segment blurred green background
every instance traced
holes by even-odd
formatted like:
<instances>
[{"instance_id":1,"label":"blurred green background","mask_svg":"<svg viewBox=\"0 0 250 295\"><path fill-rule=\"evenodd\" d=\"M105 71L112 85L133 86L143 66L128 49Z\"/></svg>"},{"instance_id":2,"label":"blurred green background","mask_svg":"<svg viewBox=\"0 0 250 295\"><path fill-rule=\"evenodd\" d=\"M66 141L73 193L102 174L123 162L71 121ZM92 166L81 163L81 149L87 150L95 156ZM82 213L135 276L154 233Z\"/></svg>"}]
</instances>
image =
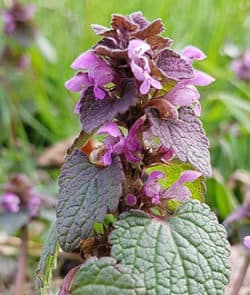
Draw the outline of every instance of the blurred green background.
<instances>
[{"instance_id":1,"label":"blurred green background","mask_svg":"<svg viewBox=\"0 0 250 295\"><path fill-rule=\"evenodd\" d=\"M11 173L21 171L35 178L41 169L37 167L37 157L47 147L61 140L76 135L79 130L79 119L73 112L74 105L78 99L78 95L71 94L64 87L64 82L73 75L70 65L75 57L93 45L98 39L91 30L90 24L97 23L108 26L110 21L110 14L115 13L128 14L140 9L150 21L160 16L167 27L164 34L174 40L174 48L180 51L187 45L191 44L200 48L208 55L207 60L196 65L216 78L216 82L205 89L201 89L202 119L211 143L211 153L215 176L207 181L208 187L207 200L222 221L243 198L241 187L226 185L234 172L238 170L250 172L250 86L243 82L236 80L230 66L232 59L227 54L232 45L240 52L250 47L250 0L173 0L135 1L99 0L39 0L37 1L22 1L22 3L33 3L37 8L35 20L40 33L40 42L34 42L24 51L31 57L31 65L28 70L22 71L1 65L0 72L0 183L4 182ZM52 185L56 183L58 169L45 170ZM15 46L12 41L1 33L0 40L0 49L8 42ZM1 1L0 6L2 10L10 1Z\"/></svg>"}]
</instances>

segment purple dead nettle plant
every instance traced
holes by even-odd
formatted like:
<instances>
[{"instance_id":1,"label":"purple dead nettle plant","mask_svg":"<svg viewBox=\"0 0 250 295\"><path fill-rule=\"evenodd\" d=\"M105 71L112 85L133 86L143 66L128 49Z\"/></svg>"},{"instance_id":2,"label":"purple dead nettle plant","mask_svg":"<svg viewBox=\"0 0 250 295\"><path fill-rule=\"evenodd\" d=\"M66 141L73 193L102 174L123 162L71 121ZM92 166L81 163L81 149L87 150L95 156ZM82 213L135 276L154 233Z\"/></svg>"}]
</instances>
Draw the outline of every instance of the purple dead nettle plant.
<instances>
[{"instance_id":1,"label":"purple dead nettle plant","mask_svg":"<svg viewBox=\"0 0 250 295\"><path fill-rule=\"evenodd\" d=\"M64 163L59 180L59 195L56 224L52 228L39 263L38 272L41 279L43 293L48 286L48 280L55 258L58 245L66 252L77 252L81 255L83 264L71 270L64 281L60 294L156 294L224 294L224 288L229 279L229 248L224 229L218 222L216 217L204 203L204 178L211 175L209 144L199 117L201 113L200 96L197 86L206 86L215 80L211 76L194 68L195 63L207 57L199 48L188 46L179 54L171 48L172 40L161 36L164 27L160 18L150 22L139 11L126 16L114 14L111 21L111 28L93 24L92 29L101 39L93 48L77 57L70 67L78 72L64 85L68 90L79 93L80 97L74 110L79 115L82 131L70 149Z\"/></svg>"},{"instance_id":2,"label":"purple dead nettle plant","mask_svg":"<svg viewBox=\"0 0 250 295\"><path fill-rule=\"evenodd\" d=\"M0 198L0 229L11 235L16 235L20 236L20 246L18 258L16 276L12 292L13 295L24 294L24 289L26 277L26 272L28 249L28 239L29 235L28 230L29 225L33 220L37 220L40 212L41 202L41 196L32 183L24 174L17 174L12 176L11 176L8 182L2 186L3 194Z\"/></svg>"},{"instance_id":3,"label":"purple dead nettle plant","mask_svg":"<svg viewBox=\"0 0 250 295\"><path fill-rule=\"evenodd\" d=\"M34 41L36 37L37 33L37 28L33 20L35 11L35 6L31 5L27 5L23 4L18 1L11 1L9 7L2 11L3 32L6 37L7 43L2 49L1 55L0 57L2 64L10 65L14 66L18 69L22 70L27 68L30 64L30 60L29 56L26 52L26 50ZM7 42L10 40L12 42ZM15 49L13 46L14 43Z\"/></svg>"}]
</instances>

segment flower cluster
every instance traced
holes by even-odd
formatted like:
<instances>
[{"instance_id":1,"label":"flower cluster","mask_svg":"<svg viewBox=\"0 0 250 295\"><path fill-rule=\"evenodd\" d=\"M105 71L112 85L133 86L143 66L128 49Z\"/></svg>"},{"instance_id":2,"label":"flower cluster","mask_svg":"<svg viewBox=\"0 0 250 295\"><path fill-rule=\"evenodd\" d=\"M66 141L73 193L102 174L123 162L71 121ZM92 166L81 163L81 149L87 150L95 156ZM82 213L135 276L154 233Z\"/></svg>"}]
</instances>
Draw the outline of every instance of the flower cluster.
<instances>
[{"instance_id":1,"label":"flower cluster","mask_svg":"<svg viewBox=\"0 0 250 295\"><path fill-rule=\"evenodd\" d=\"M4 11L3 12L3 17L4 27L3 29L5 34L12 37L17 39L21 44L26 44L27 39L34 37L35 29L32 19L34 15L35 11L35 7L32 5L22 5L21 3L14 1L14 2L9 8Z\"/></svg>"},{"instance_id":2,"label":"flower cluster","mask_svg":"<svg viewBox=\"0 0 250 295\"><path fill-rule=\"evenodd\" d=\"M33 21L33 17L35 12L35 7L32 5L23 5L17 1L13 1L13 3L8 8L4 10L2 14L3 24L3 33L9 38L17 42L17 46L15 46L15 50L12 49L11 43L7 45L3 48L2 53L0 57L0 61L4 64L8 63L20 69L26 69L29 65L30 62L28 54L23 53L24 49L31 44L34 40L37 30L35 25ZM21 50L17 50L18 47Z\"/></svg>"},{"instance_id":3,"label":"flower cluster","mask_svg":"<svg viewBox=\"0 0 250 295\"><path fill-rule=\"evenodd\" d=\"M248 82L250 81L250 51L245 51L241 56L233 61L232 65L232 69L239 80L242 80Z\"/></svg>"},{"instance_id":4,"label":"flower cluster","mask_svg":"<svg viewBox=\"0 0 250 295\"><path fill-rule=\"evenodd\" d=\"M38 216L40 210L41 200L40 195L36 191L29 180L25 175L19 174L12 177L8 183L4 187L5 192L0 199L0 204L2 208L5 212L17 213L21 210L27 210L30 217L34 217Z\"/></svg>"},{"instance_id":5,"label":"flower cluster","mask_svg":"<svg viewBox=\"0 0 250 295\"><path fill-rule=\"evenodd\" d=\"M112 165L113 159L116 155L129 164L130 169L136 169L140 171L137 175L142 184L135 191L127 189L126 194L126 204L134 206L139 198L148 198L152 204L158 204L162 201L171 199L181 201L185 200L192 195L184 183L194 181L202 175L211 175L211 170L207 139L198 117L201 113L200 96L197 86L205 86L215 81L211 76L201 71L194 69L193 64L206 58L205 54L198 48L191 46L184 48L180 54L171 48L172 40L160 35L165 29L160 19L150 22L145 18L140 11L127 16L113 15L110 29L96 24L92 26L93 31L102 38L92 49L82 54L73 61L71 68L78 71L73 77L65 83L65 87L72 92L79 92L80 98L75 107L75 111L80 117L83 131L94 136L98 143L91 148L90 160L94 158L94 163L106 167ZM152 172L144 182L146 168L150 165L157 163L168 163L172 158L176 158L183 162L188 162L198 171L192 170L184 171L176 182L166 190L162 189L159 180L168 177L159 171Z\"/></svg>"}]
</instances>

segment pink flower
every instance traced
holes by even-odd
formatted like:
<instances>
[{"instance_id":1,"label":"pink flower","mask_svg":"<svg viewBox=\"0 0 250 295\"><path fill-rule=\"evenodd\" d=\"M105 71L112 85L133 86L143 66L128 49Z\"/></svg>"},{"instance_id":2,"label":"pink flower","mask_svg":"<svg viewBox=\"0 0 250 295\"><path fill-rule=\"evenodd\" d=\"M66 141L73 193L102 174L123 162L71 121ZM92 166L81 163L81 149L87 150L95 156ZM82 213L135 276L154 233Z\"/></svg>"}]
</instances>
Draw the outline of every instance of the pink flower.
<instances>
[{"instance_id":1,"label":"pink flower","mask_svg":"<svg viewBox=\"0 0 250 295\"><path fill-rule=\"evenodd\" d=\"M158 204L160 201L160 197L162 196L163 192L163 190L159 183L159 180L165 178L165 174L159 171L153 171L149 176L146 183L143 188L143 195L152 198L152 203L154 204Z\"/></svg>"},{"instance_id":2,"label":"pink flower","mask_svg":"<svg viewBox=\"0 0 250 295\"><path fill-rule=\"evenodd\" d=\"M194 77L189 79L184 79L177 83L174 88L169 91L165 97L165 98L175 106L179 107L184 106L189 106L194 105L194 110L196 115L200 117L201 108L199 100L200 95L198 91L195 86L205 86L211 84L214 80L214 78L207 74L203 72L198 70L194 70ZM182 51L182 55L191 65L194 60L202 60L206 58L206 56L201 50L197 48L192 46L188 46Z\"/></svg>"},{"instance_id":3,"label":"pink flower","mask_svg":"<svg viewBox=\"0 0 250 295\"><path fill-rule=\"evenodd\" d=\"M246 247L250 249L250 236L245 236L244 238L244 242L243 242Z\"/></svg>"},{"instance_id":4,"label":"pink flower","mask_svg":"<svg viewBox=\"0 0 250 295\"><path fill-rule=\"evenodd\" d=\"M159 171L155 171L151 173L143 189L143 194L148 197L152 198L152 204L159 204L161 199L180 201L184 201L191 196L190 190L186 186L182 185L187 182L193 182L203 174L197 171L187 170L182 173L177 181L171 185L167 190L163 190L159 183L159 180L165 178L165 174Z\"/></svg>"},{"instance_id":5,"label":"pink flower","mask_svg":"<svg viewBox=\"0 0 250 295\"><path fill-rule=\"evenodd\" d=\"M35 12L35 7L32 5L22 5L19 3L15 3L7 10L3 11L4 32L6 35L10 35L14 34L17 29L22 27L27 22L32 19L33 16Z\"/></svg>"},{"instance_id":6,"label":"pink flower","mask_svg":"<svg viewBox=\"0 0 250 295\"><path fill-rule=\"evenodd\" d=\"M111 165L112 161L112 154L117 154L119 155L123 153L124 149L124 144L125 140L124 136L121 132L118 125L116 123L110 122L112 123L107 123L99 129L98 134L106 134L108 135L105 140L104 142L106 150L106 151L103 157L102 156L102 161L106 166Z\"/></svg>"},{"instance_id":7,"label":"pink flower","mask_svg":"<svg viewBox=\"0 0 250 295\"><path fill-rule=\"evenodd\" d=\"M141 86L140 87L140 93L144 95L148 93L150 89L151 85L154 88L158 89L162 89L162 86L160 82L155 79L150 75L151 71L149 64L149 55L146 54L151 50L150 45L145 42L141 40L137 39L135 39L130 41L128 48L128 54L130 59L130 63L131 69L136 79L142 82Z\"/></svg>"},{"instance_id":8,"label":"pink flower","mask_svg":"<svg viewBox=\"0 0 250 295\"><path fill-rule=\"evenodd\" d=\"M233 61L232 65L232 69L239 80L248 81L250 81L250 51L247 51L243 53L241 57Z\"/></svg>"},{"instance_id":9,"label":"pink flower","mask_svg":"<svg viewBox=\"0 0 250 295\"><path fill-rule=\"evenodd\" d=\"M103 88L108 84L114 80L114 73L110 66L102 59L96 56L91 50L87 52L82 54L74 60L71 66L72 69L81 70L87 70L87 72L80 71L72 78L65 83L65 87L69 90L73 92L84 92L89 86L94 86L94 94L96 98L101 100L105 98L106 94L105 90Z\"/></svg>"},{"instance_id":10,"label":"pink flower","mask_svg":"<svg viewBox=\"0 0 250 295\"><path fill-rule=\"evenodd\" d=\"M39 215L39 213L41 205L41 200L39 195L32 189L31 188L29 192L30 196L26 205L27 208L31 217L34 217Z\"/></svg>"},{"instance_id":11,"label":"pink flower","mask_svg":"<svg viewBox=\"0 0 250 295\"><path fill-rule=\"evenodd\" d=\"M4 210L8 212L15 213L16 213L20 211L20 198L15 194L10 192L6 192L2 197L1 201L1 205Z\"/></svg>"},{"instance_id":12,"label":"pink flower","mask_svg":"<svg viewBox=\"0 0 250 295\"><path fill-rule=\"evenodd\" d=\"M161 199L172 199L178 201L184 201L188 199L191 195L191 193L189 189L185 186L182 184L188 182L192 182L194 181L202 175L202 173L196 171L188 170L186 171L185 171L181 174L179 179L167 189L164 191L161 197L163 198Z\"/></svg>"},{"instance_id":13,"label":"pink flower","mask_svg":"<svg viewBox=\"0 0 250 295\"><path fill-rule=\"evenodd\" d=\"M125 201L127 205L133 207L135 204L136 206L137 200L136 196L132 194L129 194L125 197Z\"/></svg>"},{"instance_id":14,"label":"pink flower","mask_svg":"<svg viewBox=\"0 0 250 295\"><path fill-rule=\"evenodd\" d=\"M125 138L124 134L120 130L118 125L113 122L107 123L99 129L98 134L108 134L104 142L106 150L105 155L101 158L105 166L112 164L112 154L116 154L119 155L124 154L126 158L129 162L136 163L140 161L139 153L141 152L141 146L139 141L137 137L137 132L144 122L146 118L139 118L133 125Z\"/></svg>"}]
</instances>

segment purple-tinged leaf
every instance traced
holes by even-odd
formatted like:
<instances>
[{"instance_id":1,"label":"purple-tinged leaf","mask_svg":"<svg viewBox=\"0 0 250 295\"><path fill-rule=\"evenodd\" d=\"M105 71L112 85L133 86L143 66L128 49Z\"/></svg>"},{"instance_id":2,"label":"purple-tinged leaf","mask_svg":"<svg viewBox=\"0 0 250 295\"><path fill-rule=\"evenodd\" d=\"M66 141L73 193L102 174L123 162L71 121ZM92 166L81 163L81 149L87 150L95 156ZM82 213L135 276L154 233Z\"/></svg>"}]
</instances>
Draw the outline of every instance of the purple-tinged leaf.
<instances>
[{"instance_id":1,"label":"purple-tinged leaf","mask_svg":"<svg viewBox=\"0 0 250 295\"><path fill-rule=\"evenodd\" d=\"M194 77L194 74L192 66L184 59L177 53L172 50L168 49L164 49L160 54L158 60L157 65L165 74L167 78L171 78L176 80L185 79L189 79Z\"/></svg>"},{"instance_id":2,"label":"purple-tinged leaf","mask_svg":"<svg viewBox=\"0 0 250 295\"><path fill-rule=\"evenodd\" d=\"M151 47L152 50L160 50L170 46L172 44L172 40L168 38L160 37L162 36L154 35L156 36L151 36L147 37L147 42Z\"/></svg>"},{"instance_id":3,"label":"purple-tinged leaf","mask_svg":"<svg viewBox=\"0 0 250 295\"><path fill-rule=\"evenodd\" d=\"M106 56L117 59L126 59L128 55L128 51L125 49L126 50L117 49L113 49L106 46L100 45L99 45L95 47L95 52L100 55L105 56Z\"/></svg>"},{"instance_id":4,"label":"purple-tinged leaf","mask_svg":"<svg viewBox=\"0 0 250 295\"><path fill-rule=\"evenodd\" d=\"M211 176L211 171L210 156L208 148L209 147L209 143L204 130L200 121L194 114L193 110L189 108L181 108L179 111L179 119L175 120L165 120L158 117L152 112L149 113L149 118L152 124L151 128L154 135L158 137L163 145L167 148L172 148L179 159L184 162L188 161L202 173L207 176Z\"/></svg>"},{"instance_id":5,"label":"purple-tinged leaf","mask_svg":"<svg viewBox=\"0 0 250 295\"><path fill-rule=\"evenodd\" d=\"M72 268L67 274L64 278L63 281L62 285L58 294L59 295L72 295L70 289L72 282L73 281L75 276L79 270L81 266L82 265L78 265L78 266Z\"/></svg>"},{"instance_id":6,"label":"purple-tinged leaf","mask_svg":"<svg viewBox=\"0 0 250 295\"><path fill-rule=\"evenodd\" d=\"M76 149L72 154L68 156L65 163L62 168L62 172L59 181L59 200L57 208L57 233L60 246L66 251L71 251L77 247L82 239L87 238L93 227L94 221L102 222L105 215L108 211L113 212L117 209L119 199L122 193L122 184L124 175L119 157L114 157L111 165L105 168L98 167L90 163L86 155Z\"/></svg>"},{"instance_id":7,"label":"purple-tinged leaf","mask_svg":"<svg viewBox=\"0 0 250 295\"><path fill-rule=\"evenodd\" d=\"M92 24L91 27L93 31L96 35L101 35L110 30L110 29L101 25L97 24Z\"/></svg>"},{"instance_id":8,"label":"purple-tinged leaf","mask_svg":"<svg viewBox=\"0 0 250 295\"><path fill-rule=\"evenodd\" d=\"M112 16L111 25L113 29L115 29L127 31L135 31L137 29L137 25L130 21L128 17L117 14L113 14Z\"/></svg>"},{"instance_id":9,"label":"purple-tinged leaf","mask_svg":"<svg viewBox=\"0 0 250 295\"><path fill-rule=\"evenodd\" d=\"M127 111L130 106L134 106L136 103L136 97L137 93L135 84L134 80L132 79L124 81L123 94L120 99L112 98L106 98L103 100L95 100L93 93L93 89L89 88L81 99L80 104L81 102L80 113L80 118L82 125L83 130L88 133L99 127L107 121L111 121L117 114L121 114Z\"/></svg>"},{"instance_id":10,"label":"purple-tinged leaf","mask_svg":"<svg viewBox=\"0 0 250 295\"><path fill-rule=\"evenodd\" d=\"M143 16L143 15L141 11L138 11L133 13L128 16L132 21L138 25L139 25L140 30L141 29L145 27L149 24L151 23Z\"/></svg>"},{"instance_id":11,"label":"purple-tinged leaf","mask_svg":"<svg viewBox=\"0 0 250 295\"><path fill-rule=\"evenodd\" d=\"M157 35L164 31L164 26L161 20L162 19L157 19L144 28L138 31L131 33L131 36L135 38L138 38L144 40L149 37L152 36Z\"/></svg>"}]
</instances>

